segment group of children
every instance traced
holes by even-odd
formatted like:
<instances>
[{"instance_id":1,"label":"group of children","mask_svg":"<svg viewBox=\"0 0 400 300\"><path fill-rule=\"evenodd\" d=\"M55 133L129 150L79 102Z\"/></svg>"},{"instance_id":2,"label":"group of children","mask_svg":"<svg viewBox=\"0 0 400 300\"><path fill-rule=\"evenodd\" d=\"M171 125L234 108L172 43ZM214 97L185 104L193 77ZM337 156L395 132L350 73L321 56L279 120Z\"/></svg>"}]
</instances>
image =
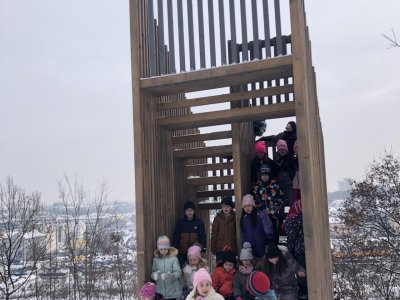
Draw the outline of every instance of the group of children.
<instances>
[{"instance_id":1,"label":"group of children","mask_svg":"<svg viewBox=\"0 0 400 300\"><path fill-rule=\"evenodd\" d=\"M171 245L167 236L160 236L157 241L157 249L155 249L151 276L156 285L147 282L140 292L142 299L224 299L230 300L255 299L279 299L288 300L307 299L307 290L305 268L304 241L300 193L298 182L298 166L297 157L296 126L295 122L288 122L285 132L278 135L259 139L255 144L255 157L252 163L252 192L242 197L242 209L240 219L240 235L242 248L239 254L239 263L237 263L236 215L232 198L226 195L221 202L221 209L214 218L211 231L211 252L216 256L216 269L211 273L204 258L207 242L204 224L195 214L195 204L189 200L184 206L184 217L176 223L173 238L173 245ZM274 160L268 157L265 141L276 140L278 157ZM279 236L285 230L287 237L287 251L278 248ZM153 289L152 297L146 298L149 289ZM285 213L284 206L290 206L289 213Z\"/></svg>"}]
</instances>

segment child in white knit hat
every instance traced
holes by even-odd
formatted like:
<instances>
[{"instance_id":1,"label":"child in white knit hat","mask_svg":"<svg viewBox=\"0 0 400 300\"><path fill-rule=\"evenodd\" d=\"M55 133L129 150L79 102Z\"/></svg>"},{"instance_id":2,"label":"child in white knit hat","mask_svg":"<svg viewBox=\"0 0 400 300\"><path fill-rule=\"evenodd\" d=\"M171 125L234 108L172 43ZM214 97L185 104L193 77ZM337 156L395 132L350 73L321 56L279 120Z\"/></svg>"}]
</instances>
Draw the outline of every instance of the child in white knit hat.
<instances>
[{"instance_id":1,"label":"child in white knit hat","mask_svg":"<svg viewBox=\"0 0 400 300\"><path fill-rule=\"evenodd\" d=\"M194 278L193 282L194 288L191 292L187 297L186 300L190 300L194 299L196 300L200 299L205 300L224 300L224 297L217 293L216 292L212 286L212 280L210 275L205 268L201 268L194 274Z\"/></svg>"}]
</instances>

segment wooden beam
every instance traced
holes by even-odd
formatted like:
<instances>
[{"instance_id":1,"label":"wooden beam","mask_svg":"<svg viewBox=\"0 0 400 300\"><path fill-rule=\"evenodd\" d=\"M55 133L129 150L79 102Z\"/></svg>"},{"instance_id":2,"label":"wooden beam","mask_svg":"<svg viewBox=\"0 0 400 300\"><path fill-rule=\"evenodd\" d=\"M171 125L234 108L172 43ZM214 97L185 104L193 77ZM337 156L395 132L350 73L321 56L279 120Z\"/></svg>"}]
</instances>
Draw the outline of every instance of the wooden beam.
<instances>
[{"instance_id":1,"label":"wooden beam","mask_svg":"<svg viewBox=\"0 0 400 300\"><path fill-rule=\"evenodd\" d=\"M197 172L217 170L232 169L233 167L233 163L231 162L227 162L223 163L205 164L190 165L186 165L186 170L190 172Z\"/></svg>"},{"instance_id":2,"label":"wooden beam","mask_svg":"<svg viewBox=\"0 0 400 300\"><path fill-rule=\"evenodd\" d=\"M208 177L188 178L187 180L187 184L190 185L194 185L198 186L205 185L224 184L233 183L234 179L234 177L233 175L229 175L227 176L220 176Z\"/></svg>"},{"instance_id":3,"label":"wooden beam","mask_svg":"<svg viewBox=\"0 0 400 300\"><path fill-rule=\"evenodd\" d=\"M147 78L140 79L140 87L147 90L155 95L160 96L212 89L253 82L264 81L292 76L292 55L287 55L268 59L252 61L223 66L207 69L203 69L184 73L172 74L162 76Z\"/></svg>"},{"instance_id":4,"label":"wooden beam","mask_svg":"<svg viewBox=\"0 0 400 300\"><path fill-rule=\"evenodd\" d=\"M269 96L285 94L293 93L294 88L293 84L288 84L290 85L279 86L256 90L239 92L235 93L226 94L204 97L199 98L187 99L162 103L157 106L157 110L165 110L181 108L185 108L206 105L245 100L255 98L265 97Z\"/></svg>"},{"instance_id":5,"label":"wooden beam","mask_svg":"<svg viewBox=\"0 0 400 300\"><path fill-rule=\"evenodd\" d=\"M222 131L218 132L215 132L203 134L194 134L181 136L173 137L172 139L172 143L175 144L203 141L212 140L226 139L231 138L231 131Z\"/></svg>"},{"instance_id":6,"label":"wooden beam","mask_svg":"<svg viewBox=\"0 0 400 300\"><path fill-rule=\"evenodd\" d=\"M267 105L230 109L217 111L172 117L164 117L159 119L159 125L164 126L170 129L180 129L196 127L204 127L217 125L228 124L235 122L256 120L281 118L295 116L295 108L294 101L279 103Z\"/></svg>"},{"instance_id":7,"label":"wooden beam","mask_svg":"<svg viewBox=\"0 0 400 300\"><path fill-rule=\"evenodd\" d=\"M174 153L174 158L182 158L186 159L193 158L203 158L232 155L231 145L226 145L222 146L217 146L200 148L196 148L181 150L175 150Z\"/></svg>"},{"instance_id":8,"label":"wooden beam","mask_svg":"<svg viewBox=\"0 0 400 300\"><path fill-rule=\"evenodd\" d=\"M214 190L198 191L197 193L197 197L199 198L216 197L221 196L219 197L228 196L233 196L234 194L234 190L232 189L226 189L222 190Z\"/></svg>"},{"instance_id":9,"label":"wooden beam","mask_svg":"<svg viewBox=\"0 0 400 300\"><path fill-rule=\"evenodd\" d=\"M221 203L219 202L208 202L204 203L198 203L197 205L197 209L202 210L213 210L220 209L221 207Z\"/></svg>"}]
</instances>

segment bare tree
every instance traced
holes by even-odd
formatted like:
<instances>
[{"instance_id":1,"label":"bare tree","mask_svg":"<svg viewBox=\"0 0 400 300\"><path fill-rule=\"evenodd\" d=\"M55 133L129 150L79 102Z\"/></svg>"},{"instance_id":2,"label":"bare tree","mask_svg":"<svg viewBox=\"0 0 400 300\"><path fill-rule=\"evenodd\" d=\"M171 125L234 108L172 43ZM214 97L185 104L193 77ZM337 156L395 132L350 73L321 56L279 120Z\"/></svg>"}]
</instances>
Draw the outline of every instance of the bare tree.
<instances>
[{"instance_id":1,"label":"bare tree","mask_svg":"<svg viewBox=\"0 0 400 300\"><path fill-rule=\"evenodd\" d=\"M389 36L384 34L381 34L386 40L390 42L388 49L389 48L400 47L400 44L393 29L391 29L392 33L392 37Z\"/></svg>"},{"instance_id":2,"label":"bare tree","mask_svg":"<svg viewBox=\"0 0 400 300\"><path fill-rule=\"evenodd\" d=\"M398 299L399 295L400 278L400 161L390 153L386 152L381 158L370 165L364 179L358 182L354 182L352 190L338 215L344 225L336 228L336 239L333 259L338 291L342 297L349 297L353 299L365 299L372 296L378 296L382 299Z\"/></svg>"},{"instance_id":3,"label":"bare tree","mask_svg":"<svg viewBox=\"0 0 400 300\"><path fill-rule=\"evenodd\" d=\"M1 261L0 268L0 291L3 299L8 299L24 287L36 271L40 260L46 252L48 241L45 233L39 232L37 228L40 220L42 208L40 201L40 194L36 192L27 195L25 191L15 184L11 178L7 178L4 186L0 184L0 257Z\"/></svg>"}]
</instances>

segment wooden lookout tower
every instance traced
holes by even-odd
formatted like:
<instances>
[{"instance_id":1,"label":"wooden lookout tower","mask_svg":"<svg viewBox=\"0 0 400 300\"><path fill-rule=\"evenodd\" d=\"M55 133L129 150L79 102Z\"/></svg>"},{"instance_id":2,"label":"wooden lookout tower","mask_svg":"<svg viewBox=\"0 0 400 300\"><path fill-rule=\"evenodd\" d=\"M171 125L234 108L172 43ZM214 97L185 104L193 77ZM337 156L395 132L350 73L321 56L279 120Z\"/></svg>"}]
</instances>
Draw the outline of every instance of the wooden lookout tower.
<instances>
[{"instance_id":1,"label":"wooden lookout tower","mask_svg":"<svg viewBox=\"0 0 400 300\"><path fill-rule=\"evenodd\" d=\"M305 15L304 0L130 0L132 73L137 229L137 247L138 285L150 279L151 264L157 236L162 233L171 237L175 223L182 215L183 202L191 200L197 203L197 214L209 225L209 210L218 207L218 200L225 195L234 195L236 210L240 212L242 196L249 192L250 167L254 144L253 121L292 117L296 117L299 149L299 158L309 294L311 300L332 300L332 279L323 140L317 100L315 75L311 57L311 49ZM225 158L232 155L232 161Z\"/></svg>"}]
</instances>

